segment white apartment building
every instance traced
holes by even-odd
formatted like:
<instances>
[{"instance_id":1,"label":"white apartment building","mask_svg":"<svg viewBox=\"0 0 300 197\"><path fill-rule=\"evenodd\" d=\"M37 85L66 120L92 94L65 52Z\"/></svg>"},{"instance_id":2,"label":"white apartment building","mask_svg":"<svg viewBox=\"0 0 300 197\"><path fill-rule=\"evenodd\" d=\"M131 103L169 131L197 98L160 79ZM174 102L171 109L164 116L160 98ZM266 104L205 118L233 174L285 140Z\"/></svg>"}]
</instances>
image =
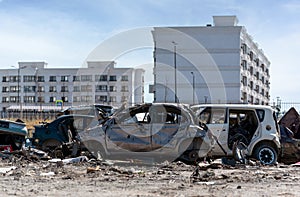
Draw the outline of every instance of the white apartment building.
<instances>
[{"instance_id":1,"label":"white apartment building","mask_svg":"<svg viewBox=\"0 0 300 197\"><path fill-rule=\"evenodd\" d=\"M199 103L242 103L261 104L265 105L269 104L270 77L269 73L270 63L264 53L253 40L251 36L247 33L245 27L237 25L238 21L237 16L213 16L214 25L209 24L205 26L171 27L155 27L152 33L155 46L154 53L154 102L178 102L194 104Z\"/></svg>"},{"instance_id":2,"label":"white apartment building","mask_svg":"<svg viewBox=\"0 0 300 197\"><path fill-rule=\"evenodd\" d=\"M144 70L131 68L116 68L113 61L96 61L92 62L87 62L87 67L77 68L47 68L47 63L43 62L19 62L17 67L9 69L0 69L0 78L2 81L0 88L2 91L0 100L1 110L4 111L9 108L13 108L17 110L33 109L43 110L50 106L55 106L60 100L66 106L74 106L92 104L97 103L111 105L118 107L125 101L129 104L138 104L144 102Z\"/></svg>"}]
</instances>

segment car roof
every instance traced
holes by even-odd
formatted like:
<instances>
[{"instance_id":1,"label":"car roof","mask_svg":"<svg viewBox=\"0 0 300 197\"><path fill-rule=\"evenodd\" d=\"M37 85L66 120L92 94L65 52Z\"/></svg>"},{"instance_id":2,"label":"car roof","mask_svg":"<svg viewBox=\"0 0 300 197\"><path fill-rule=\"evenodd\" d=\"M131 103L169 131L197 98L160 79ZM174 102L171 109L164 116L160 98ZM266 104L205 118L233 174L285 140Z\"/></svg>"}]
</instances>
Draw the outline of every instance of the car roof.
<instances>
[{"instance_id":1,"label":"car roof","mask_svg":"<svg viewBox=\"0 0 300 197\"><path fill-rule=\"evenodd\" d=\"M92 118L96 116L91 115L77 114L70 114L68 115L62 115L57 118L58 119L70 117L75 117L73 118L80 117L88 117Z\"/></svg>"},{"instance_id":2,"label":"car roof","mask_svg":"<svg viewBox=\"0 0 300 197\"><path fill-rule=\"evenodd\" d=\"M195 105L191 106L191 108L208 107L223 107L236 108L243 109L241 108L246 109L267 109L272 110L274 109L270 106L264 105L259 105L243 104L198 104L200 105Z\"/></svg>"}]
</instances>

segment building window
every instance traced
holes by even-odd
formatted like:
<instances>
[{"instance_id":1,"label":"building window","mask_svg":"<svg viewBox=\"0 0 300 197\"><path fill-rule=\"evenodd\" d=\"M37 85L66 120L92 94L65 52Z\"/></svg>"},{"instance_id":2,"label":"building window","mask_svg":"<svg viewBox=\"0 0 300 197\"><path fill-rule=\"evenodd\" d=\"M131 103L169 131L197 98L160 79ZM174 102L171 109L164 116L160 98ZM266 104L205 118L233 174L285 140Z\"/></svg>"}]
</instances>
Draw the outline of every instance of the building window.
<instances>
[{"instance_id":1,"label":"building window","mask_svg":"<svg viewBox=\"0 0 300 197\"><path fill-rule=\"evenodd\" d=\"M15 103L19 101L17 100L19 100L17 96L11 96L10 98L10 102Z\"/></svg>"},{"instance_id":2,"label":"building window","mask_svg":"<svg viewBox=\"0 0 300 197\"><path fill-rule=\"evenodd\" d=\"M81 102L92 102L92 96L81 96Z\"/></svg>"},{"instance_id":3,"label":"building window","mask_svg":"<svg viewBox=\"0 0 300 197\"><path fill-rule=\"evenodd\" d=\"M45 102L44 97L40 96L38 98L38 102L40 103L44 103Z\"/></svg>"},{"instance_id":4,"label":"building window","mask_svg":"<svg viewBox=\"0 0 300 197\"><path fill-rule=\"evenodd\" d=\"M18 76L10 76L9 79L10 82L18 82Z\"/></svg>"},{"instance_id":5,"label":"building window","mask_svg":"<svg viewBox=\"0 0 300 197\"><path fill-rule=\"evenodd\" d=\"M56 97L54 96L52 96L49 98L49 102L55 102L56 101Z\"/></svg>"},{"instance_id":6,"label":"building window","mask_svg":"<svg viewBox=\"0 0 300 197\"><path fill-rule=\"evenodd\" d=\"M264 89L261 89L261 95L264 96L265 94Z\"/></svg>"},{"instance_id":7,"label":"building window","mask_svg":"<svg viewBox=\"0 0 300 197\"><path fill-rule=\"evenodd\" d=\"M13 92L18 92L19 91L18 86L10 86L10 90L8 91Z\"/></svg>"},{"instance_id":8,"label":"building window","mask_svg":"<svg viewBox=\"0 0 300 197\"><path fill-rule=\"evenodd\" d=\"M116 92L117 91L117 87L115 86L109 86L109 91L112 92Z\"/></svg>"},{"instance_id":9,"label":"building window","mask_svg":"<svg viewBox=\"0 0 300 197\"><path fill-rule=\"evenodd\" d=\"M121 98L121 102L126 102L127 100L127 96L122 96Z\"/></svg>"},{"instance_id":10,"label":"building window","mask_svg":"<svg viewBox=\"0 0 300 197\"><path fill-rule=\"evenodd\" d=\"M245 76L243 76L242 80L242 84L245 86L247 86L247 77Z\"/></svg>"},{"instance_id":11,"label":"building window","mask_svg":"<svg viewBox=\"0 0 300 197\"><path fill-rule=\"evenodd\" d=\"M2 103L8 103L9 102L9 98L7 97L2 97Z\"/></svg>"},{"instance_id":12,"label":"building window","mask_svg":"<svg viewBox=\"0 0 300 197\"><path fill-rule=\"evenodd\" d=\"M45 92L45 87L43 86L38 86L38 92Z\"/></svg>"},{"instance_id":13,"label":"building window","mask_svg":"<svg viewBox=\"0 0 300 197\"><path fill-rule=\"evenodd\" d=\"M50 76L49 81L50 82L56 82L56 76Z\"/></svg>"},{"instance_id":14,"label":"building window","mask_svg":"<svg viewBox=\"0 0 300 197\"><path fill-rule=\"evenodd\" d=\"M57 90L56 86L50 86L49 88L49 92L57 92Z\"/></svg>"},{"instance_id":15,"label":"building window","mask_svg":"<svg viewBox=\"0 0 300 197\"><path fill-rule=\"evenodd\" d=\"M259 64L260 62L258 58L254 61L256 62L256 66L259 67Z\"/></svg>"},{"instance_id":16,"label":"building window","mask_svg":"<svg viewBox=\"0 0 300 197\"><path fill-rule=\"evenodd\" d=\"M247 46L244 42L244 44L242 44L241 49L242 49L242 53L245 54L247 53Z\"/></svg>"},{"instance_id":17,"label":"building window","mask_svg":"<svg viewBox=\"0 0 300 197\"><path fill-rule=\"evenodd\" d=\"M107 79L107 75L96 75L95 78L96 81L107 81L108 77Z\"/></svg>"},{"instance_id":18,"label":"building window","mask_svg":"<svg viewBox=\"0 0 300 197\"><path fill-rule=\"evenodd\" d=\"M264 72L265 71L265 67L264 64L261 64L262 71Z\"/></svg>"},{"instance_id":19,"label":"building window","mask_svg":"<svg viewBox=\"0 0 300 197\"><path fill-rule=\"evenodd\" d=\"M128 92L128 86L122 86L121 88L121 92Z\"/></svg>"},{"instance_id":20,"label":"building window","mask_svg":"<svg viewBox=\"0 0 300 197\"><path fill-rule=\"evenodd\" d=\"M68 82L69 80L69 76L61 76L61 82Z\"/></svg>"},{"instance_id":21,"label":"building window","mask_svg":"<svg viewBox=\"0 0 300 197\"><path fill-rule=\"evenodd\" d=\"M267 79L265 85L269 88L270 83Z\"/></svg>"},{"instance_id":22,"label":"building window","mask_svg":"<svg viewBox=\"0 0 300 197\"><path fill-rule=\"evenodd\" d=\"M73 81L80 81L80 76L73 76Z\"/></svg>"},{"instance_id":23,"label":"building window","mask_svg":"<svg viewBox=\"0 0 300 197\"><path fill-rule=\"evenodd\" d=\"M252 95L250 98L250 102L252 105L254 101L254 97Z\"/></svg>"},{"instance_id":24,"label":"building window","mask_svg":"<svg viewBox=\"0 0 300 197\"><path fill-rule=\"evenodd\" d=\"M62 86L61 88L61 92L68 92L68 86Z\"/></svg>"},{"instance_id":25,"label":"building window","mask_svg":"<svg viewBox=\"0 0 300 197\"><path fill-rule=\"evenodd\" d=\"M250 51L249 56L251 61L253 61L254 55L252 51Z\"/></svg>"},{"instance_id":26,"label":"building window","mask_svg":"<svg viewBox=\"0 0 300 197\"><path fill-rule=\"evenodd\" d=\"M256 72L256 76L255 74L257 80L259 80L259 75L260 77L259 72Z\"/></svg>"},{"instance_id":27,"label":"building window","mask_svg":"<svg viewBox=\"0 0 300 197\"><path fill-rule=\"evenodd\" d=\"M96 88L96 92L107 92L107 86L105 85L97 85Z\"/></svg>"},{"instance_id":28,"label":"building window","mask_svg":"<svg viewBox=\"0 0 300 197\"><path fill-rule=\"evenodd\" d=\"M109 102L116 102L116 96L110 96Z\"/></svg>"},{"instance_id":29,"label":"building window","mask_svg":"<svg viewBox=\"0 0 300 197\"><path fill-rule=\"evenodd\" d=\"M99 95L101 96L97 95L95 97L95 102L107 102L107 96L103 96Z\"/></svg>"},{"instance_id":30,"label":"building window","mask_svg":"<svg viewBox=\"0 0 300 197\"><path fill-rule=\"evenodd\" d=\"M261 78L262 83L265 83L265 79L263 75Z\"/></svg>"},{"instance_id":31,"label":"building window","mask_svg":"<svg viewBox=\"0 0 300 197\"><path fill-rule=\"evenodd\" d=\"M81 77L81 81L92 81L92 75L82 75Z\"/></svg>"},{"instance_id":32,"label":"building window","mask_svg":"<svg viewBox=\"0 0 300 197\"><path fill-rule=\"evenodd\" d=\"M81 88L81 92L92 92L92 85L82 85Z\"/></svg>"},{"instance_id":33,"label":"building window","mask_svg":"<svg viewBox=\"0 0 300 197\"><path fill-rule=\"evenodd\" d=\"M253 89L253 81L250 81L250 82L249 86L252 91Z\"/></svg>"},{"instance_id":34,"label":"building window","mask_svg":"<svg viewBox=\"0 0 300 197\"><path fill-rule=\"evenodd\" d=\"M45 80L44 81L44 76L38 76L37 81L40 82L44 82Z\"/></svg>"},{"instance_id":35,"label":"building window","mask_svg":"<svg viewBox=\"0 0 300 197\"><path fill-rule=\"evenodd\" d=\"M5 76L2 77L2 82L9 82L9 77Z\"/></svg>"},{"instance_id":36,"label":"building window","mask_svg":"<svg viewBox=\"0 0 300 197\"><path fill-rule=\"evenodd\" d=\"M124 75L121 77L121 81L128 81L128 75Z\"/></svg>"},{"instance_id":37,"label":"building window","mask_svg":"<svg viewBox=\"0 0 300 197\"><path fill-rule=\"evenodd\" d=\"M246 60L242 60L242 64L241 65L243 69L243 70L247 70L247 61Z\"/></svg>"},{"instance_id":38,"label":"building window","mask_svg":"<svg viewBox=\"0 0 300 197\"><path fill-rule=\"evenodd\" d=\"M2 88L2 92L9 92L9 87L7 87L3 86Z\"/></svg>"},{"instance_id":39,"label":"building window","mask_svg":"<svg viewBox=\"0 0 300 197\"><path fill-rule=\"evenodd\" d=\"M35 96L25 96L24 98L24 102L27 103L35 103Z\"/></svg>"},{"instance_id":40,"label":"building window","mask_svg":"<svg viewBox=\"0 0 300 197\"><path fill-rule=\"evenodd\" d=\"M36 92L36 86L24 86L24 92Z\"/></svg>"},{"instance_id":41,"label":"building window","mask_svg":"<svg viewBox=\"0 0 300 197\"><path fill-rule=\"evenodd\" d=\"M73 92L80 92L80 86L74 86L73 88Z\"/></svg>"},{"instance_id":42,"label":"building window","mask_svg":"<svg viewBox=\"0 0 300 197\"><path fill-rule=\"evenodd\" d=\"M249 71L252 76L254 72L253 70L253 67L251 65Z\"/></svg>"},{"instance_id":43,"label":"building window","mask_svg":"<svg viewBox=\"0 0 300 197\"><path fill-rule=\"evenodd\" d=\"M73 96L73 102L80 102L80 96Z\"/></svg>"},{"instance_id":44,"label":"building window","mask_svg":"<svg viewBox=\"0 0 300 197\"><path fill-rule=\"evenodd\" d=\"M266 69L266 73L268 77L269 75L269 69Z\"/></svg>"},{"instance_id":45,"label":"building window","mask_svg":"<svg viewBox=\"0 0 300 197\"><path fill-rule=\"evenodd\" d=\"M259 86L257 84L255 90L258 94L259 92Z\"/></svg>"},{"instance_id":46,"label":"building window","mask_svg":"<svg viewBox=\"0 0 300 197\"><path fill-rule=\"evenodd\" d=\"M64 102L68 102L68 97L67 96L63 96L62 98L61 96L61 100Z\"/></svg>"},{"instance_id":47,"label":"building window","mask_svg":"<svg viewBox=\"0 0 300 197\"><path fill-rule=\"evenodd\" d=\"M35 82L36 80L36 76L24 76L23 78L23 82Z\"/></svg>"},{"instance_id":48,"label":"building window","mask_svg":"<svg viewBox=\"0 0 300 197\"><path fill-rule=\"evenodd\" d=\"M109 77L109 81L117 81L117 77L114 75L113 75Z\"/></svg>"}]
</instances>

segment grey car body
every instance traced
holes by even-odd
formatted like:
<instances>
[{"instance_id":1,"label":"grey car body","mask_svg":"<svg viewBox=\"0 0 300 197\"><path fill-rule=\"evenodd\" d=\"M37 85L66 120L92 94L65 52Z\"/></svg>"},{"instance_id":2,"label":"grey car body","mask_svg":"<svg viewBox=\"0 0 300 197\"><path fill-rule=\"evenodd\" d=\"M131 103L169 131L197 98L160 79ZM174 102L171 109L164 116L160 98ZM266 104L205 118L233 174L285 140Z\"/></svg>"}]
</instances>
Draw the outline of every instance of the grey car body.
<instances>
[{"instance_id":1,"label":"grey car body","mask_svg":"<svg viewBox=\"0 0 300 197\"><path fill-rule=\"evenodd\" d=\"M119 110L112 116L103 123L93 128L89 128L83 132L79 133L81 140L88 149L97 156L101 155L106 158L132 158L136 157L144 159L157 161L166 160L172 161L179 158L188 161L193 161L207 156L212 148L213 140L209 132L199 125L199 121L191 110L187 106L180 104L153 103L151 104L144 104Z\"/></svg>"}]
</instances>

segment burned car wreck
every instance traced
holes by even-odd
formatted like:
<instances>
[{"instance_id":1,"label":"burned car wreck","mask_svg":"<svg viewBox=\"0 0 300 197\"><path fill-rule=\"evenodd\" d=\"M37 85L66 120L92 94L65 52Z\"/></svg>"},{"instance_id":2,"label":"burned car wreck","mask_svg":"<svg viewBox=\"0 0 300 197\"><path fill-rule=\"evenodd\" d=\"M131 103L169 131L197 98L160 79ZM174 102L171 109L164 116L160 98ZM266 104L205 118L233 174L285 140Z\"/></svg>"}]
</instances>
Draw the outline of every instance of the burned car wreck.
<instances>
[{"instance_id":1,"label":"burned car wreck","mask_svg":"<svg viewBox=\"0 0 300 197\"><path fill-rule=\"evenodd\" d=\"M192 111L187 106L180 104L164 104L154 103L152 104L143 104L119 110L96 127L86 129L85 131L79 133L79 137L86 148L97 157L108 158L126 158L136 158L149 161L161 161L165 160L172 161L178 159L186 161L195 161L200 158L206 157L212 148L213 140L208 130L199 125L199 122Z\"/></svg>"},{"instance_id":2,"label":"burned car wreck","mask_svg":"<svg viewBox=\"0 0 300 197\"><path fill-rule=\"evenodd\" d=\"M280 125L280 131L281 137L280 142L281 140L281 151L280 162L284 163L285 164L292 164L300 161L300 139L298 139L294 138L294 134L289 128L282 125Z\"/></svg>"},{"instance_id":3,"label":"burned car wreck","mask_svg":"<svg viewBox=\"0 0 300 197\"><path fill-rule=\"evenodd\" d=\"M201 122L205 123L213 135L217 144L213 146L212 155L215 157L230 157L236 154L235 149L239 144L244 150L244 156L248 158L255 158L263 164L273 164L277 162L278 157L280 150L280 135L278 126L274 112L271 107L254 105L232 104L204 104L202 105L198 105L192 106L192 110L197 114Z\"/></svg>"},{"instance_id":4,"label":"burned car wreck","mask_svg":"<svg viewBox=\"0 0 300 197\"><path fill-rule=\"evenodd\" d=\"M22 122L18 121L0 120L0 145L1 143L0 149L1 151L4 150L11 152L9 151L17 150L21 149L25 141L25 136L27 135L27 131L26 124Z\"/></svg>"}]
</instances>

